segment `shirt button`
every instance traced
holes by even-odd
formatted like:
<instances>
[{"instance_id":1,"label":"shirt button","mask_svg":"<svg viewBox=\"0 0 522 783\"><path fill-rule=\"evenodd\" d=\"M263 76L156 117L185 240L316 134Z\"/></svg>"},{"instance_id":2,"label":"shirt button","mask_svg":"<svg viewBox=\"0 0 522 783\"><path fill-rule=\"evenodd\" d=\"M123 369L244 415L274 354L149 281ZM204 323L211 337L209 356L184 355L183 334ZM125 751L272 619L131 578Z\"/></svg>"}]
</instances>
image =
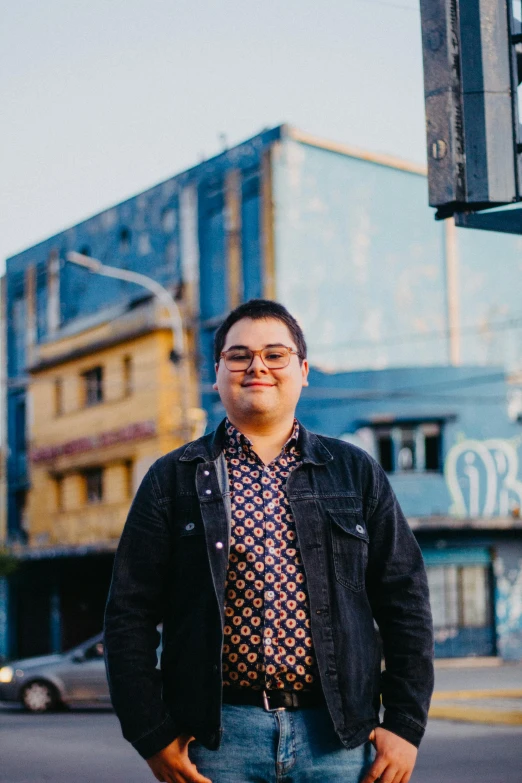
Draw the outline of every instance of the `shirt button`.
<instances>
[{"instance_id":1,"label":"shirt button","mask_svg":"<svg viewBox=\"0 0 522 783\"><path fill-rule=\"evenodd\" d=\"M268 591L266 595L269 600L272 600L274 597L274 593L272 591Z\"/></svg>"},{"instance_id":2,"label":"shirt button","mask_svg":"<svg viewBox=\"0 0 522 783\"><path fill-rule=\"evenodd\" d=\"M269 554L273 555L273 553L274 555L276 550L272 547L270 548L269 549Z\"/></svg>"},{"instance_id":3,"label":"shirt button","mask_svg":"<svg viewBox=\"0 0 522 783\"><path fill-rule=\"evenodd\" d=\"M223 547L223 543L219 541L215 545L217 549L221 550Z\"/></svg>"},{"instance_id":4,"label":"shirt button","mask_svg":"<svg viewBox=\"0 0 522 783\"><path fill-rule=\"evenodd\" d=\"M205 470L204 473L205 476L209 476L210 474L211 473L207 470Z\"/></svg>"},{"instance_id":5,"label":"shirt button","mask_svg":"<svg viewBox=\"0 0 522 783\"><path fill-rule=\"evenodd\" d=\"M205 494L209 495L211 494L211 490L209 489L208 488L205 492Z\"/></svg>"}]
</instances>

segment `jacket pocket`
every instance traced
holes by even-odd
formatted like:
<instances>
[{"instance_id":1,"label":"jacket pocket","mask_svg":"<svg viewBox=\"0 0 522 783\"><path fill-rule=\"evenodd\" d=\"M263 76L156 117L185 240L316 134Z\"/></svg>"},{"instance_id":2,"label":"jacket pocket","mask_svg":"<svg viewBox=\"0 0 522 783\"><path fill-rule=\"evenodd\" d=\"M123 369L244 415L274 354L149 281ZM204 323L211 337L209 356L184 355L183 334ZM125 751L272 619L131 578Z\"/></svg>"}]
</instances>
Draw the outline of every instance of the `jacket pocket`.
<instances>
[{"instance_id":1,"label":"jacket pocket","mask_svg":"<svg viewBox=\"0 0 522 783\"><path fill-rule=\"evenodd\" d=\"M353 591L359 591L363 589L365 584L365 577L368 560L368 551L369 537L364 522L361 511L328 510L332 542L333 559L336 578L339 583Z\"/></svg>"},{"instance_id":2,"label":"jacket pocket","mask_svg":"<svg viewBox=\"0 0 522 783\"><path fill-rule=\"evenodd\" d=\"M179 529L179 538L186 538L198 536L204 534L203 524L202 524L201 520L196 519L192 520L188 519L185 521L183 521Z\"/></svg>"}]
</instances>

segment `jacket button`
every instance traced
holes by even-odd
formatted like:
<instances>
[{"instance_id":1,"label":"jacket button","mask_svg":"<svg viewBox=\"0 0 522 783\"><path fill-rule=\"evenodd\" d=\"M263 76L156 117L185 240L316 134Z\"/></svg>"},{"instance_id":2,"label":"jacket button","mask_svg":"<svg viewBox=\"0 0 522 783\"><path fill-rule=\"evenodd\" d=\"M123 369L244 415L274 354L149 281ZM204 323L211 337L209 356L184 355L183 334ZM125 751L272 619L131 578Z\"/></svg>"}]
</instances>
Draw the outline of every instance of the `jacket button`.
<instances>
[{"instance_id":1,"label":"jacket button","mask_svg":"<svg viewBox=\"0 0 522 783\"><path fill-rule=\"evenodd\" d=\"M359 533L364 533L364 529L360 524L356 525L356 531Z\"/></svg>"},{"instance_id":2,"label":"jacket button","mask_svg":"<svg viewBox=\"0 0 522 783\"><path fill-rule=\"evenodd\" d=\"M223 543L219 541L215 544L216 548L220 550L221 549L223 548Z\"/></svg>"},{"instance_id":3,"label":"jacket button","mask_svg":"<svg viewBox=\"0 0 522 783\"><path fill-rule=\"evenodd\" d=\"M205 476L209 476L210 474L211 473L207 470L205 470L204 473Z\"/></svg>"},{"instance_id":4,"label":"jacket button","mask_svg":"<svg viewBox=\"0 0 522 783\"><path fill-rule=\"evenodd\" d=\"M195 528L195 524L191 522L192 523L188 523L185 527L186 530L189 531Z\"/></svg>"},{"instance_id":5,"label":"jacket button","mask_svg":"<svg viewBox=\"0 0 522 783\"><path fill-rule=\"evenodd\" d=\"M206 495L210 495L211 494L211 490L209 489L208 488L205 492Z\"/></svg>"}]
</instances>

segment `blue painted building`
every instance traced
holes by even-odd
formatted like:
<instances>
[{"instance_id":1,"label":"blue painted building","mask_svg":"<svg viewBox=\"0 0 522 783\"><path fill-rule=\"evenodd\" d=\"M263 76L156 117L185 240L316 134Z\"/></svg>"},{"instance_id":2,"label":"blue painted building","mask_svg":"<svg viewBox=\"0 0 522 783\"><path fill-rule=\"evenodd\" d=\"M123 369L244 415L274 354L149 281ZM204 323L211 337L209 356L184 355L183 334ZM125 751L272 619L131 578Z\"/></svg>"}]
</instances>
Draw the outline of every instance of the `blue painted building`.
<instances>
[{"instance_id":1,"label":"blue painted building","mask_svg":"<svg viewBox=\"0 0 522 783\"><path fill-rule=\"evenodd\" d=\"M24 500L32 479L26 451L30 426L25 389L31 347L54 339L117 305L129 307L144 295L135 285L97 277L65 261L67 251L74 250L154 277L173 291L182 309L191 296L191 332L195 334L202 403L213 421L218 411L211 384L213 374L211 347L214 330L228 309L251 297L278 298L298 317L308 337L313 384L302 399L301 414L306 424L321 432L353 439L375 454L388 471L398 495L433 568L433 593L441 598L438 654L496 654L522 658L521 619L512 615L520 589L520 551L517 506L520 479L518 439L522 434L516 398L507 412L505 372L512 378L522 369L522 322L518 281L521 268L520 237L459 230L450 222L435 223L427 204L427 181L422 167L316 139L286 125L269 130L9 259L6 266L8 499L7 541L24 542L27 526ZM454 624L478 616L473 602L482 596L481 625Z\"/></svg>"},{"instance_id":2,"label":"blue painted building","mask_svg":"<svg viewBox=\"0 0 522 783\"><path fill-rule=\"evenodd\" d=\"M437 657L480 656L500 656L506 660L522 658L522 464L522 430L518 407L512 406L518 392L507 384L502 367L447 366L397 369L328 374L313 369L298 408L299 417L311 430L350 441L372 455L385 469L404 512L417 536L427 565L435 627ZM224 413L218 397L213 402L211 424L217 423Z\"/></svg>"}]
</instances>

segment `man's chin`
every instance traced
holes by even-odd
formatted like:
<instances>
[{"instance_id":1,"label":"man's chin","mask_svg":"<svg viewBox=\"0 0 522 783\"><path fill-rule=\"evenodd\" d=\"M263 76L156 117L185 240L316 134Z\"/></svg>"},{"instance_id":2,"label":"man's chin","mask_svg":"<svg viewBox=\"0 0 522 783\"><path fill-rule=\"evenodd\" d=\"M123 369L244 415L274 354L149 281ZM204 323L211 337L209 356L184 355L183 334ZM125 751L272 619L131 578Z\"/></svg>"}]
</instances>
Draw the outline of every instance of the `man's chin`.
<instances>
[{"instance_id":1,"label":"man's chin","mask_svg":"<svg viewBox=\"0 0 522 783\"><path fill-rule=\"evenodd\" d=\"M274 410L274 406L271 406L267 401L259 399L250 401L249 404L245 405L243 411L248 415L262 415L273 414Z\"/></svg>"}]
</instances>

